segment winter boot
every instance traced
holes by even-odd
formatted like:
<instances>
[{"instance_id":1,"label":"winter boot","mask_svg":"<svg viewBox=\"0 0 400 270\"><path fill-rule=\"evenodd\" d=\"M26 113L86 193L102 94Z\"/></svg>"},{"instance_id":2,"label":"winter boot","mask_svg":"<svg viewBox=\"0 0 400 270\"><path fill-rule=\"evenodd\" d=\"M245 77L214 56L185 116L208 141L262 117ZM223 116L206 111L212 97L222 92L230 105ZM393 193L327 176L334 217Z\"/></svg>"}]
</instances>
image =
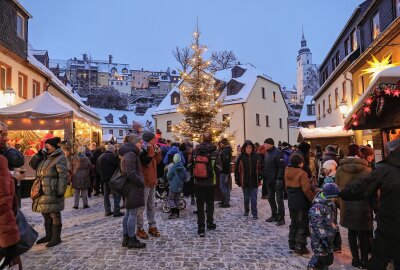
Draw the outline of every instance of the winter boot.
<instances>
[{"instance_id":1,"label":"winter boot","mask_svg":"<svg viewBox=\"0 0 400 270\"><path fill-rule=\"evenodd\" d=\"M137 248L145 248L146 246L146 244L139 241L136 236L132 236L134 237L129 237L127 247L128 249Z\"/></svg>"},{"instance_id":2,"label":"winter boot","mask_svg":"<svg viewBox=\"0 0 400 270\"><path fill-rule=\"evenodd\" d=\"M203 237L201 238L205 237L205 228L203 227L198 227L198 233L199 237Z\"/></svg>"},{"instance_id":3,"label":"winter boot","mask_svg":"<svg viewBox=\"0 0 400 270\"><path fill-rule=\"evenodd\" d=\"M127 247L128 246L129 238L127 234L123 234L122 248L123 247Z\"/></svg>"},{"instance_id":4,"label":"winter boot","mask_svg":"<svg viewBox=\"0 0 400 270\"><path fill-rule=\"evenodd\" d=\"M272 215L270 218L266 219L266 222L270 222L268 223L272 222L276 222L277 220L277 215Z\"/></svg>"},{"instance_id":5,"label":"winter boot","mask_svg":"<svg viewBox=\"0 0 400 270\"><path fill-rule=\"evenodd\" d=\"M41 244L46 243L50 241L52 237L52 222L50 218L50 223L47 219L44 224L45 228L45 237L41 238L42 239L37 240L36 244Z\"/></svg>"},{"instance_id":6,"label":"winter boot","mask_svg":"<svg viewBox=\"0 0 400 270\"><path fill-rule=\"evenodd\" d=\"M207 230L215 230L217 226L216 224L207 222Z\"/></svg>"},{"instance_id":7,"label":"winter boot","mask_svg":"<svg viewBox=\"0 0 400 270\"><path fill-rule=\"evenodd\" d=\"M53 223L52 228L52 237L50 241L46 246L47 247L53 247L61 243L61 236L62 224L60 224L54 225Z\"/></svg>"}]
</instances>

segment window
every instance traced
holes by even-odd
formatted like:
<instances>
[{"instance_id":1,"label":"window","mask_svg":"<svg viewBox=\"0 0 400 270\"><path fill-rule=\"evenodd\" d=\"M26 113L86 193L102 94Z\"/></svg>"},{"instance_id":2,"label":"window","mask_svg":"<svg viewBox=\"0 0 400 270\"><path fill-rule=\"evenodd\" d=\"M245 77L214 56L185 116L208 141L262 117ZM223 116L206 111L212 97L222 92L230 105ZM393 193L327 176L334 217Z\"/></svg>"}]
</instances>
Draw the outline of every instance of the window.
<instances>
[{"instance_id":1,"label":"window","mask_svg":"<svg viewBox=\"0 0 400 270\"><path fill-rule=\"evenodd\" d=\"M335 108L338 108L339 104L339 97L338 88L336 88L335 91Z\"/></svg>"},{"instance_id":2,"label":"window","mask_svg":"<svg viewBox=\"0 0 400 270\"><path fill-rule=\"evenodd\" d=\"M339 51L337 51L332 59L332 68L334 71L339 64Z\"/></svg>"},{"instance_id":3,"label":"window","mask_svg":"<svg viewBox=\"0 0 400 270\"><path fill-rule=\"evenodd\" d=\"M322 118L321 117L321 104L318 104L318 119Z\"/></svg>"},{"instance_id":4,"label":"window","mask_svg":"<svg viewBox=\"0 0 400 270\"><path fill-rule=\"evenodd\" d=\"M119 130L119 136L123 136L123 130Z\"/></svg>"},{"instance_id":5,"label":"window","mask_svg":"<svg viewBox=\"0 0 400 270\"><path fill-rule=\"evenodd\" d=\"M28 98L27 87L27 76L22 73L19 72L18 79L18 93L19 97L26 99Z\"/></svg>"},{"instance_id":6,"label":"window","mask_svg":"<svg viewBox=\"0 0 400 270\"><path fill-rule=\"evenodd\" d=\"M4 90L9 86L11 85L11 67L0 62L0 90Z\"/></svg>"},{"instance_id":7,"label":"window","mask_svg":"<svg viewBox=\"0 0 400 270\"><path fill-rule=\"evenodd\" d=\"M172 132L172 121L167 121L166 123L167 127L166 128L166 132Z\"/></svg>"},{"instance_id":8,"label":"window","mask_svg":"<svg viewBox=\"0 0 400 270\"><path fill-rule=\"evenodd\" d=\"M399 17L400 15L400 0L394 0L395 2L395 6L394 4L395 8L395 17Z\"/></svg>"},{"instance_id":9,"label":"window","mask_svg":"<svg viewBox=\"0 0 400 270\"><path fill-rule=\"evenodd\" d=\"M315 115L315 106L314 104L311 104L307 105L307 115Z\"/></svg>"},{"instance_id":10,"label":"window","mask_svg":"<svg viewBox=\"0 0 400 270\"><path fill-rule=\"evenodd\" d=\"M256 114L256 125L259 126L260 126L260 115L258 114Z\"/></svg>"},{"instance_id":11,"label":"window","mask_svg":"<svg viewBox=\"0 0 400 270\"><path fill-rule=\"evenodd\" d=\"M266 98L265 95L265 89L263 86L261 89L262 98L265 99Z\"/></svg>"},{"instance_id":12,"label":"window","mask_svg":"<svg viewBox=\"0 0 400 270\"><path fill-rule=\"evenodd\" d=\"M36 96L40 95L40 83L37 81L33 80L32 91L32 97L36 97Z\"/></svg>"},{"instance_id":13,"label":"window","mask_svg":"<svg viewBox=\"0 0 400 270\"><path fill-rule=\"evenodd\" d=\"M345 55L346 56L350 53L351 49L350 39L348 38L344 41Z\"/></svg>"},{"instance_id":14,"label":"window","mask_svg":"<svg viewBox=\"0 0 400 270\"><path fill-rule=\"evenodd\" d=\"M357 34L356 30L352 30L354 31L351 34L351 47L352 51L354 51L358 49L358 43Z\"/></svg>"},{"instance_id":15,"label":"window","mask_svg":"<svg viewBox=\"0 0 400 270\"><path fill-rule=\"evenodd\" d=\"M269 116L267 116L269 115L265 116L266 123L266 127L267 127L271 126L269 124Z\"/></svg>"},{"instance_id":16,"label":"window","mask_svg":"<svg viewBox=\"0 0 400 270\"><path fill-rule=\"evenodd\" d=\"M328 112L329 114L332 110L332 105L331 107L332 103L332 98L330 93L328 96Z\"/></svg>"},{"instance_id":17,"label":"window","mask_svg":"<svg viewBox=\"0 0 400 270\"><path fill-rule=\"evenodd\" d=\"M342 84L342 102L347 102L347 99L346 94L347 96L346 89L346 82L345 80Z\"/></svg>"},{"instance_id":18,"label":"window","mask_svg":"<svg viewBox=\"0 0 400 270\"><path fill-rule=\"evenodd\" d=\"M323 102L323 113L322 117L325 117L326 116L325 111L326 113L326 104L324 99Z\"/></svg>"},{"instance_id":19,"label":"window","mask_svg":"<svg viewBox=\"0 0 400 270\"><path fill-rule=\"evenodd\" d=\"M230 124L230 118L229 114L223 114L222 117L223 122L227 120L228 126L229 128Z\"/></svg>"},{"instance_id":20,"label":"window","mask_svg":"<svg viewBox=\"0 0 400 270\"><path fill-rule=\"evenodd\" d=\"M372 21L372 37L374 41L378 35L379 35L381 31L380 26L379 16L379 12L378 12L373 16Z\"/></svg>"},{"instance_id":21,"label":"window","mask_svg":"<svg viewBox=\"0 0 400 270\"><path fill-rule=\"evenodd\" d=\"M279 118L279 126L282 130L283 128L283 123L282 118Z\"/></svg>"},{"instance_id":22,"label":"window","mask_svg":"<svg viewBox=\"0 0 400 270\"><path fill-rule=\"evenodd\" d=\"M328 70L329 69L325 68L322 73L322 83L324 83L328 78Z\"/></svg>"},{"instance_id":23,"label":"window","mask_svg":"<svg viewBox=\"0 0 400 270\"><path fill-rule=\"evenodd\" d=\"M277 92L273 91L273 101L276 102L277 102L276 99L276 93Z\"/></svg>"},{"instance_id":24,"label":"window","mask_svg":"<svg viewBox=\"0 0 400 270\"><path fill-rule=\"evenodd\" d=\"M109 134L113 135L113 129L109 129Z\"/></svg>"},{"instance_id":25,"label":"window","mask_svg":"<svg viewBox=\"0 0 400 270\"><path fill-rule=\"evenodd\" d=\"M25 19L21 14L17 13L17 31L17 36L24 40L25 40Z\"/></svg>"}]
</instances>

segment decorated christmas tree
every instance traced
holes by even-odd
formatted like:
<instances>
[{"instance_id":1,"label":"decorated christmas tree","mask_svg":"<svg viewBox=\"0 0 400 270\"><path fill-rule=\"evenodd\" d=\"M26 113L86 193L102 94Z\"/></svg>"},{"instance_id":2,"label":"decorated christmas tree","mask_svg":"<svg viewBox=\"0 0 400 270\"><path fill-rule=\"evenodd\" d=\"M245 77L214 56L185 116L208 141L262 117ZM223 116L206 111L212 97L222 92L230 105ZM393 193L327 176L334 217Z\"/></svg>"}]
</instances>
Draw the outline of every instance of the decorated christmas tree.
<instances>
[{"instance_id":1,"label":"decorated christmas tree","mask_svg":"<svg viewBox=\"0 0 400 270\"><path fill-rule=\"evenodd\" d=\"M223 137L232 137L224 133L229 124L229 116L221 122L216 121L216 116L221 110L223 99L220 95L221 86L207 70L211 63L203 58L203 54L207 49L206 45L201 45L199 41L200 35L198 28L193 34L194 40L191 47L193 52L190 61L190 67L189 72L182 73L183 82L179 85L180 93L180 101L177 112L183 115L183 121L172 128L178 139L188 138L192 141L200 141L202 137L202 133L206 131L212 132L214 141L216 141Z\"/></svg>"}]
</instances>

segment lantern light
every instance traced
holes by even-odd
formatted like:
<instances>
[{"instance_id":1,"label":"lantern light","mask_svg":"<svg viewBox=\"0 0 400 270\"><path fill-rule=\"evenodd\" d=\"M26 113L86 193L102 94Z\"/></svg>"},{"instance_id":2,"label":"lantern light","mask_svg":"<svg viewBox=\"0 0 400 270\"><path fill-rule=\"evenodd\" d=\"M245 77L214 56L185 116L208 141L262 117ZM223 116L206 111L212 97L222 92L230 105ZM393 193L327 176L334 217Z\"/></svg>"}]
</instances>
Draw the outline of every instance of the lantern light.
<instances>
[{"instance_id":1,"label":"lantern light","mask_svg":"<svg viewBox=\"0 0 400 270\"><path fill-rule=\"evenodd\" d=\"M12 86L8 86L5 90L4 92L5 100L7 106L11 106L14 102L16 93L15 92L11 87Z\"/></svg>"}]
</instances>

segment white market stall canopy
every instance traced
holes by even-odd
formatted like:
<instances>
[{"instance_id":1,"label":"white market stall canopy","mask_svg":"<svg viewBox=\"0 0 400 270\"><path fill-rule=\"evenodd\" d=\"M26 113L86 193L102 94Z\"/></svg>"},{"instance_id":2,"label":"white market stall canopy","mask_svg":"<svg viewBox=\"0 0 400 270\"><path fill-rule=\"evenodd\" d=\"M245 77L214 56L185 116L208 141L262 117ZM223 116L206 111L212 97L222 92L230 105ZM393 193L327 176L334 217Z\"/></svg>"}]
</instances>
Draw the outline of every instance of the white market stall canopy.
<instances>
[{"instance_id":1,"label":"white market stall canopy","mask_svg":"<svg viewBox=\"0 0 400 270\"><path fill-rule=\"evenodd\" d=\"M325 138L346 137L354 136L354 132L351 130L348 131L344 130L343 126L334 126L336 127L332 127L308 128L301 128L299 129L298 142L300 142L304 140L312 139Z\"/></svg>"},{"instance_id":2,"label":"white market stall canopy","mask_svg":"<svg viewBox=\"0 0 400 270\"><path fill-rule=\"evenodd\" d=\"M45 91L40 95L34 98L13 106L8 107L0 109L0 115L9 118L19 118L23 117L34 118L43 118L56 117L69 116L76 115L74 116L82 117L80 113L75 110L68 104L64 102L58 98Z\"/></svg>"}]
</instances>

